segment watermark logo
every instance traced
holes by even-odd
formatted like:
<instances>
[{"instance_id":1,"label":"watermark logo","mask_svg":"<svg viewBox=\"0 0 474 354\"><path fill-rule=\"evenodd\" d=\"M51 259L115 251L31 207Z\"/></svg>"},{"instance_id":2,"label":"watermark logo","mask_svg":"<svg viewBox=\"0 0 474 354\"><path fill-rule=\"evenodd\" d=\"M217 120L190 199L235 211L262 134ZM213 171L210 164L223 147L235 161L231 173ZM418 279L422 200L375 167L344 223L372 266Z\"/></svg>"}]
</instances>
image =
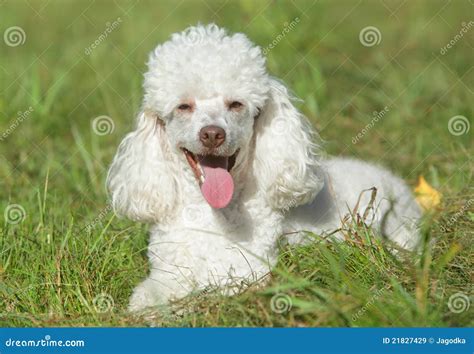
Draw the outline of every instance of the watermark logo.
<instances>
[{"instance_id":1,"label":"watermark logo","mask_svg":"<svg viewBox=\"0 0 474 354\"><path fill-rule=\"evenodd\" d=\"M283 293L277 293L271 298L270 305L271 309L274 313L281 314L287 313L291 310L292 306L292 302L291 298L287 295Z\"/></svg>"},{"instance_id":2,"label":"watermark logo","mask_svg":"<svg viewBox=\"0 0 474 354\"><path fill-rule=\"evenodd\" d=\"M115 126L113 119L108 116L103 115L95 118L92 122L92 128L95 134L102 136L107 135L113 133Z\"/></svg>"},{"instance_id":3,"label":"watermark logo","mask_svg":"<svg viewBox=\"0 0 474 354\"><path fill-rule=\"evenodd\" d=\"M352 138L352 142L354 145L358 143L375 125L377 123L389 112L389 108L385 105L384 109L378 112L376 111L373 112L373 117L369 123L355 136Z\"/></svg>"},{"instance_id":4,"label":"watermark logo","mask_svg":"<svg viewBox=\"0 0 474 354\"><path fill-rule=\"evenodd\" d=\"M42 347L46 348L59 347L85 347L85 340L58 340L54 339L49 335L45 335L44 338L37 339L31 338L26 339L24 338L20 339L14 338L8 338L5 342L5 347L22 348L35 348Z\"/></svg>"},{"instance_id":5,"label":"watermark logo","mask_svg":"<svg viewBox=\"0 0 474 354\"><path fill-rule=\"evenodd\" d=\"M26 34L24 30L20 27L18 26L14 26L7 28L4 33L4 41L7 46L14 47L22 45L26 42Z\"/></svg>"},{"instance_id":6,"label":"watermark logo","mask_svg":"<svg viewBox=\"0 0 474 354\"><path fill-rule=\"evenodd\" d=\"M374 295L366 302L362 308L358 310L358 312L352 316L352 321L355 322L369 310L379 298L383 295L386 290L388 290L389 286L387 284L387 286L380 289L375 290Z\"/></svg>"},{"instance_id":7,"label":"watermark logo","mask_svg":"<svg viewBox=\"0 0 474 354\"><path fill-rule=\"evenodd\" d=\"M466 117L461 115L458 115L451 118L448 123L448 129L451 134L455 136L458 136L463 135L468 133L470 129L470 123L469 121Z\"/></svg>"},{"instance_id":8,"label":"watermark logo","mask_svg":"<svg viewBox=\"0 0 474 354\"><path fill-rule=\"evenodd\" d=\"M21 205L17 204L12 204L7 206L4 212L4 217L6 222L10 224L17 224L22 223L26 216L26 212L25 210Z\"/></svg>"},{"instance_id":9,"label":"watermark logo","mask_svg":"<svg viewBox=\"0 0 474 354\"><path fill-rule=\"evenodd\" d=\"M104 219L113 208L112 209L112 205L108 204L105 208L103 208L95 218L85 227L85 231L88 232L89 232L99 223Z\"/></svg>"},{"instance_id":10,"label":"watermark logo","mask_svg":"<svg viewBox=\"0 0 474 354\"><path fill-rule=\"evenodd\" d=\"M185 42L189 45L193 45L201 43L203 40L203 36L194 29L189 29L188 31L183 38L184 42Z\"/></svg>"},{"instance_id":11,"label":"watermark logo","mask_svg":"<svg viewBox=\"0 0 474 354\"><path fill-rule=\"evenodd\" d=\"M474 203L474 199L469 199L463 207L459 210L451 217L449 219L446 223L440 226L440 230L443 232L447 232L449 228L455 224L458 220Z\"/></svg>"},{"instance_id":12,"label":"watermark logo","mask_svg":"<svg viewBox=\"0 0 474 354\"><path fill-rule=\"evenodd\" d=\"M184 224L190 227L195 227L197 223L201 221L204 217L204 212L201 206L197 205L188 205L183 208L183 213L182 213Z\"/></svg>"},{"instance_id":13,"label":"watermark logo","mask_svg":"<svg viewBox=\"0 0 474 354\"><path fill-rule=\"evenodd\" d=\"M359 36L359 40L362 45L366 47L371 47L377 45L381 43L382 37L380 30L377 27L373 26L367 26L360 31Z\"/></svg>"},{"instance_id":14,"label":"watermark logo","mask_svg":"<svg viewBox=\"0 0 474 354\"><path fill-rule=\"evenodd\" d=\"M461 313L468 310L470 306L470 301L469 297L465 294L460 292L454 294L449 297L448 302L448 307L452 313Z\"/></svg>"},{"instance_id":15,"label":"watermark logo","mask_svg":"<svg viewBox=\"0 0 474 354\"><path fill-rule=\"evenodd\" d=\"M467 32L473 27L474 27L474 21L469 21L468 23L464 22L462 22L460 31L448 42L445 46L440 49L440 53L441 55L445 55L448 51L450 49L455 46L458 41L462 39Z\"/></svg>"},{"instance_id":16,"label":"watermark logo","mask_svg":"<svg viewBox=\"0 0 474 354\"><path fill-rule=\"evenodd\" d=\"M281 32L265 47L262 50L263 55L265 55L270 51L276 47L286 36L289 33L295 28L300 21L300 17L295 17L290 23L286 22L283 24L284 26Z\"/></svg>"},{"instance_id":17,"label":"watermark logo","mask_svg":"<svg viewBox=\"0 0 474 354\"><path fill-rule=\"evenodd\" d=\"M90 55L94 49L95 49L111 34L122 22L121 16L117 18L117 19L112 22L107 22L106 25L106 29L87 47L86 47L84 51L86 55Z\"/></svg>"},{"instance_id":18,"label":"watermark logo","mask_svg":"<svg viewBox=\"0 0 474 354\"><path fill-rule=\"evenodd\" d=\"M110 312L113 308L115 304L112 296L106 293L102 293L98 295L93 299L93 304L94 310L98 313L103 313Z\"/></svg>"},{"instance_id":19,"label":"watermark logo","mask_svg":"<svg viewBox=\"0 0 474 354\"><path fill-rule=\"evenodd\" d=\"M5 140L8 136L12 134L14 130L16 130L20 124L30 118L31 114L34 110L33 107L29 106L28 110L21 112L20 110L17 114L17 117L13 122L7 129L7 130L3 132L0 136L0 141L1 141Z\"/></svg>"},{"instance_id":20,"label":"watermark logo","mask_svg":"<svg viewBox=\"0 0 474 354\"><path fill-rule=\"evenodd\" d=\"M288 124L286 122L285 118L281 116L280 116L278 117L277 117L272 120L270 128L275 135L284 135L287 131Z\"/></svg>"}]
</instances>

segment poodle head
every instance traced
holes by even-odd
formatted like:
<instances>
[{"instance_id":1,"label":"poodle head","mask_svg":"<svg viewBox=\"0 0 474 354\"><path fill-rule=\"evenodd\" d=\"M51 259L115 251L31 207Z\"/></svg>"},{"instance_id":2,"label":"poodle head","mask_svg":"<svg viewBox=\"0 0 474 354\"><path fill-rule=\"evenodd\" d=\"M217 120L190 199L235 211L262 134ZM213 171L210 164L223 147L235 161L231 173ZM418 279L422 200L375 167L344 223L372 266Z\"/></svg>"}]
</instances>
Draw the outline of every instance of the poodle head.
<instances>
[{"instance_id":1,"label":"poodle head","mask_svg":"<svg viewBox=\"0 0 474 354\"><path fill-rule=\"evenodd\" d=\"M161 180L159 184L148 181L149 188L155 187L167 191L151 202L148 197L155 191L147 191L142 183L141 192L150 215L158 212L152 204L165 204L172 208L172 200L179 192L180 176L183 160L192 171L206 201L214 208L224 208L231 202L234 195L234 176L246 169L247 179L242 180L269 202L272 207L283 209L307 202L322 187L317 165L317 147L313 142L313 133L305 119L292 104L286 88L279 82L268 75L260 48L256 46L243 34L228 35L226 31L213 25L191 27L183 32L172 35L171 39L158 47L151 53L144 84L145 94L142 113L139 118L136 134L135 141L142 146L140 157L134 160L135 166L147 160L146 165L139 168L141 176L151 176ZM125 172L129 177L128 187L122 186L120 194L127 193L133 183L133 170L131 165ZM114 192L113 179L119 173L114 160L109 179L109 188ZM127 206L128 202L122 202L122 209ZM133 147L121 148L130 152ZM150 158L162 160L151 162ZM244 189L245 185L236 187ZM139 209L137 204L133 210Z\"/></svg>"}]
</instances>

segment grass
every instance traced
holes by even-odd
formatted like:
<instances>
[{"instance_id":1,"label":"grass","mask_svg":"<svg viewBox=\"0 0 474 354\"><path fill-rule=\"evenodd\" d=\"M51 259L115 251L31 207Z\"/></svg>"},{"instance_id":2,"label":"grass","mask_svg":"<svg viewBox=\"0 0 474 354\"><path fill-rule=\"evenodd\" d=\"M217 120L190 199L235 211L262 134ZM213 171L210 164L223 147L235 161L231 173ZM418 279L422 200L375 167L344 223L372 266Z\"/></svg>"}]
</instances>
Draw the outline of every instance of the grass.
<instances>
[{"instance_id":1,"label":"grass","mask_svg":"<svg viewBox=\"0 0 474 354\"><path fill-rule=\"evenodd\" d=\"M159 326L472 326L473 234L474 217L472 179L473 130L455 136L447 127L451 117L462 115L472 124L474 71L472 65L473 27L442 54L443 49L472 18L472 3L459 1L363 2L296 1L228 2L201 1L137 2L25 2L9 1L0 3L0 31L19 25L26 35L25 43L12 47L0 41L0 194L0 211L19 212L16 224L0 219L0 326L148 326L147 320L130 316L125 310L132 288L147 275L147 227L115 218L108 207L104 184L107 168L122 137L133 128L133 117L140 105L142 76L148 52L172 33L194 23L214 21L234 31L243 31L264 48L274 40L287 24L298 17L298 23L268 53L269 72L283 79L304 102L299 106L319 130L329 155L346 155L373 161L393 169L413 187L420 175L442 194L442 203L426 216L423 228L425 246L422 254L391 256L363 224L351 226L345 244L328 244L317 237L307 246L285 247L266 287L252 286L235 297L223 297L213 290L195 294L175 304L176 311L161 311L155 321ZM359 32L367 26L375 26L381 33L380 43L367 48L359 40ZM90 123L101 114L112 118L114 129L107 135L95 135ZM120 23L87 55L86 49L120 16ZM356 141L352 140L387 106L386 113ZM456 312L456 295L471 308Z\"/></svg>"}]
</instances>

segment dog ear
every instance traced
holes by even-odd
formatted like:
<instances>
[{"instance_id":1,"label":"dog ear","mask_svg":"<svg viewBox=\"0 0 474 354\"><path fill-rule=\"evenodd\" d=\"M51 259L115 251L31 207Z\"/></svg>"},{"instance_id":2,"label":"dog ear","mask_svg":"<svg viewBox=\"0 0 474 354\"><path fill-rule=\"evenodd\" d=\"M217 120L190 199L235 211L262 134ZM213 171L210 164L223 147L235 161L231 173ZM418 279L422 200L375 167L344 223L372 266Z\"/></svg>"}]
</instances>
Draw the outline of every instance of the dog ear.
<instances>
[{"instance_id":1,"label":"dog ear","mask_svg":"<svg viewBox=\"0 0 474 354\"><path fill-rule=\"evenodd\" d=\"M311 201L322 188L324 183L324 179L318 162L319 152L319 147L315 142L320 138L312 129L309 122L293 105L287 89L283 84L274 79L270 79L270 97L255 123L255 156L253 164L253 170L259 187L271 206L277 209L288 209Z\"/></svg>"},{"instance_id":2,"label":"dog ear","mask_svg":"<svg viewBox=\"0 0 474 354\"><path fill-rule=\"evenodd\" d=\"M175 204L180 200L179 173L176 155L171 152L170 145L162 122L155 114L142 112L137 116L137 129L126 136L121 143L116 154L107 176L107 185L111 199L112 205L116 213L137 221L152 222L160 221L169 216L175 208Z\"/></svg>"}]
</instances>

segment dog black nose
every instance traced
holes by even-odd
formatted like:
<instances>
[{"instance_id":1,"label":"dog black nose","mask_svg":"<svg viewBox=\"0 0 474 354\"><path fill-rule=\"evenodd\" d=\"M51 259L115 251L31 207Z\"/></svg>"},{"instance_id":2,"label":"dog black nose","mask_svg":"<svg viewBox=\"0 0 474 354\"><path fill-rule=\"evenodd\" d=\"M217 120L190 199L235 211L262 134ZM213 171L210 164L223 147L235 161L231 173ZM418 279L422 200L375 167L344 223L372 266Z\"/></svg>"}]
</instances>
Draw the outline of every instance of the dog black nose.
<instances>
[{"instance_id":1,"label":"dog black nose","mask_svg":"<svg viewBox=\"0 0 474 354\"><path fill-rule=\"evenodd\" d=\"M226 136L225 130L217 126L211 125L203 127L200 131L199 136L200 140L205 147L210 148L216 148L223 144L225 140Z\"/></svg>"}]
</instances>

